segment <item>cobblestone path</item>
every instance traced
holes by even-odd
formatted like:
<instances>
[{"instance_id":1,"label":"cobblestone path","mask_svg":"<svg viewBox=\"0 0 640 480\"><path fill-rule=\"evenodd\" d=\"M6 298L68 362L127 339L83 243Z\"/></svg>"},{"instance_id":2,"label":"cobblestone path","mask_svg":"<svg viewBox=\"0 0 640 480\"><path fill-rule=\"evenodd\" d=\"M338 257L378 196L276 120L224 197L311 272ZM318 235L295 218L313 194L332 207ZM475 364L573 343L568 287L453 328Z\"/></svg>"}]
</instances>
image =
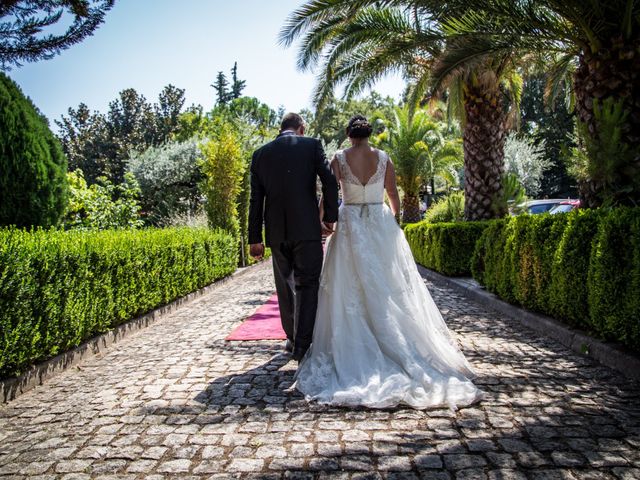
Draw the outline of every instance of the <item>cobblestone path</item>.
<instances>
[{"instance_id":1,"label":"cobblestone path","mask_svg":"<svg viewBox=\"0 0 640 480\"><path fill-rule=\"evenodd\" d=\"M270 264L263 264L233 279L156 324L115 345L103 356L91 358L8 404L0 405L0 478L129 478L133 479L214 478L317 478L536 479L640 479L640 386L607 369L470 302L450 290L429 285L438 304L478 374L477 382L487 393L487 399L479 405L453 412L447 410L417 411L405 408L387 410L339 409L307 404L291 387L296 364L279 354L282 342L225 343L223 337L271 295L273 289Z\"/></svg>"}]
</instances>

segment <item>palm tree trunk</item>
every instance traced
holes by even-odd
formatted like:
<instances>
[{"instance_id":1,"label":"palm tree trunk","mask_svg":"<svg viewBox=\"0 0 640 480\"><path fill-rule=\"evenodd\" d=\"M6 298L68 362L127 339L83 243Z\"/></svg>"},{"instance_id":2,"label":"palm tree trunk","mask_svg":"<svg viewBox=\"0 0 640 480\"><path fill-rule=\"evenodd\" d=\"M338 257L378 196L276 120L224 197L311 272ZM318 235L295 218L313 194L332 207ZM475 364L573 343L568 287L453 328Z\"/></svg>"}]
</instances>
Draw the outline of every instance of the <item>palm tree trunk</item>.
<instances>
[{"instance_id":1,"label":"palm tree trunk","mask_svg":"<svg viewBox=\"0 0 640 480\"><path fill-rule=\"evenodd\" d=\"M633 153L629 165L619 165L620 171L612 175L602 176L607 178L583 178L580 183L580 194L584 206L591 208L600 206L606 198L616 203L632 205L640 202L640 41L637 37L627 40L622 36L612 39L608 45L604 45L595 52L585 49L579 57L579 64L574 76L574 85L576 101L576 113L596 151L599 144L607 140L599 138L603 126L594 113L594 102L601 102L609 98L622 103L623 108L628 114L621 127L621 144L625 144ZM596 158L590 158L589 162L603 161ZM590 167L590 171L599 170Z\"/></svg>"},{"instance_id":2,"label":"palm tree trunk","mask_svg":"<svg viewBox=\"0 0 640 480\"><path fill-rule=\"evenodd\" d=\"M402 199L402 223L415 223L421 220L420 210L419 195L417 194L410 194L405 192Z\"/></svg>"},{"instance_id":3,"label":"palm tree trunk","mask_svg":"<svg viewBox=\"0 0 640 480\"><path fill-rule=\"evenodd\" d=\"M465 220L482 220L502 217L507 213L495 208L495 198L501 194L502 188L502 177L504 169L504 144L506 136L506 114L503 104L502 94L498 82L485 82L481 84L469 81L465 83L464 98L466 121L463 134L464 150L465 199Z\"/></svg>"}]
</instances>

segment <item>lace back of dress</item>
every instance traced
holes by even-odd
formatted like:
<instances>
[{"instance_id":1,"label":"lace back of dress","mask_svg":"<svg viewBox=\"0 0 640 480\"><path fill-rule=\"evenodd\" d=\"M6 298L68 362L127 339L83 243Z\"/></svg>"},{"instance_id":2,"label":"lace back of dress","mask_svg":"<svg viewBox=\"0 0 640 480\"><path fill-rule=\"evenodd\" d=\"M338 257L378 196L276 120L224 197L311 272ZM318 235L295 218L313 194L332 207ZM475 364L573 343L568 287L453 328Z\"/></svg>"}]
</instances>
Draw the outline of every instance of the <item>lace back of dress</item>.
<instances>
[{"instance_id":1,"label":"lace back of dress","mask_svg":"<svg viewBox=\"0 0 640 480\"><path fill-rule=\"evenodd\" d=\"M388 157L386 153L381 150L376 150L378 158L378 161L376 170L369 180L364 184L354 175L346 160L346 156L344 150L339 150L336 154L342 179L346 183L358 186L364 187L373 185L381 181L384 181Z\"/></svg>"}]
</instances>

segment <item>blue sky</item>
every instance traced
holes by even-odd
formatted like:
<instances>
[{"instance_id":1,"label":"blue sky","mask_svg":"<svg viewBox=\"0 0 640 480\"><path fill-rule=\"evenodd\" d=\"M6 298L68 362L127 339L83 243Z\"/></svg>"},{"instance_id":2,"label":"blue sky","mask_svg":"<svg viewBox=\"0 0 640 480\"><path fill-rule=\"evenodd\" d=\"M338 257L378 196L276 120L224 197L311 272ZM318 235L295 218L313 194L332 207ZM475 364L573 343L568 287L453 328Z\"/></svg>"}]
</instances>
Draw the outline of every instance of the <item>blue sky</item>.
<instances>
[{"instance_id":1,"label":"blue sky","mask_svg":"<svg viewBox=\"0 0 640 480\"><path fill-rule=\"evenodd\" d=\"M297 71L295 65L295 48L284 49L277 42L277 35L288 14L304 2L299 0L117 0L115 6L107 15L105 23L90 37L51 60L38 62L13 69L9 74L50 120L57 119L69 109L84 101L92 110L106 111L108 104L123 89L133 87L154 103L162 87L170 83L186 90L187 104L195 103L211 109L214 102L214 90L210 87L220 69L227 73L238 60L239 77L247 81L246 95L257 97L275 109L281 104L288 110L296 111L309 106L315 75ZM391 77L380 82L375 88L381 94L399 97L404 84L399 77Z\"/></svg>"}]
</instances>

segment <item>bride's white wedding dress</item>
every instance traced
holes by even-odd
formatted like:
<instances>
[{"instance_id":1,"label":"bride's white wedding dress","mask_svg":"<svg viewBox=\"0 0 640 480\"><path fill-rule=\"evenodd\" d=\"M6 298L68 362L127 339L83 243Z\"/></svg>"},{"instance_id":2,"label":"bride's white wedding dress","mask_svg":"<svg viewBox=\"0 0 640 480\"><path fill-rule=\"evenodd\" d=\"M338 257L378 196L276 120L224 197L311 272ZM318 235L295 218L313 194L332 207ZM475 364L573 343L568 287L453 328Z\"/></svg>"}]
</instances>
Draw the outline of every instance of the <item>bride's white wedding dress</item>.
<instances>
[{"instance_id":1,"label":"bride's white wedding dress","mask_svg":"<svg viewBox=\"0 0 640 480\"><path fill-rule=\"evenodd\" d=\"M375 173L364 186L351 171L343 152L336 154L340 168L343 200L335 232L329 239L320 283L319 300L312 346L300 364L296 374L296 387L307 399L335 405L359 405L382 408L403 404L420 409L442 406L455 408L473 403L481 398L481 393L469 379L473 374L468 363L451 338L442 317L418 271L409 247L389 208L383 202L385 174L388 160L386 153L378 150L378 166Z\"/></svg>"}]
</instances>

